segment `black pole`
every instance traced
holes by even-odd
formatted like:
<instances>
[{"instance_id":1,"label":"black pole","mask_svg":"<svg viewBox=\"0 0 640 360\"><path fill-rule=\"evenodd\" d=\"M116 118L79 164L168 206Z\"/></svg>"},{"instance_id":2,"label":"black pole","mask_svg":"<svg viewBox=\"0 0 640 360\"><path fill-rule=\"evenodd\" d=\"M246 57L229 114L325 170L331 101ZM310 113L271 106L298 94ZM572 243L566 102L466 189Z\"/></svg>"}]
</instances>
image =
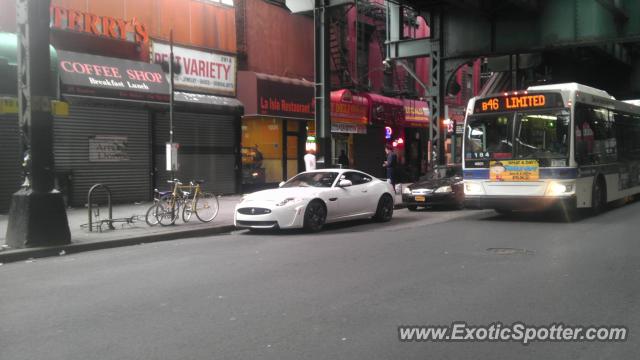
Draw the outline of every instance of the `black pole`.
<instances>
[{"instance_id":1,"label":"black pole","mask_svg":"<svg viewBox=\"0 0 640 360\"><path fill-rule=\"evenodd\" d=\"M330 99L331 86L330 82L329 51L329 23L328 8L325 0L316 0L314 15L316 29L315 34L315 101L316 99L315 114L316 132L318 148L318 157L324 158L324 168L331 167L332 163L331 134Z\"/></svg>"},{"instance_id":2,"label":"black pole","mask_svg":"<svg viewBox=\"0 0 640 360\"><path fill-rule=\"evenodd\" d=\"M20 136L23 163L24 181L21 189L13 194L6 236L7 245L14 248L37 246L58 245L70 243L70 233L62 194L54 189L53 122L51 111L51 100L53 93L50 78L51 74L49 40L49 13L50 1L40 0L16 0L18 48L18 93Z\"/></svg>"}]
</instances>

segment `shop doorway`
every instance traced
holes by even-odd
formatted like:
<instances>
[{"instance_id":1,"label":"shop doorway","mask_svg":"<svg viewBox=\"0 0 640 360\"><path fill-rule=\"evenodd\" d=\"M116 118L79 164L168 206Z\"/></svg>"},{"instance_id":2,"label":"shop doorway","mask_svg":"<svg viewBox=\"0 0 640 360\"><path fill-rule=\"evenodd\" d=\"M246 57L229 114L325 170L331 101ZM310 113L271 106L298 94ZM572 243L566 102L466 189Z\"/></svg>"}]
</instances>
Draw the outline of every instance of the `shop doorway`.
<instances>
[{"instance_id":1,"label":"shop doorway","mask_svg":"<svg viewBox=\"0 0 640 360\"><path fill-rule=\"evenodd\" d=\"M426 146L424 142L423 131L417 128L405 128L405 161L407 181L412 182L417 180L423 174L423 160L426 160L425 153Z\"/></svg>"},{"instance_id":2,"label":"shop doorway","mask_svg":"<svg viewBox=\"0 0 640 360\"><path fill-rule=\"evenodd\" d=\"M337 167L348 168L352 168L353 150L353 145L352 134L334 133L332 137L332 152L333 160L332 164Z\"/></svg>"}]
</instances>

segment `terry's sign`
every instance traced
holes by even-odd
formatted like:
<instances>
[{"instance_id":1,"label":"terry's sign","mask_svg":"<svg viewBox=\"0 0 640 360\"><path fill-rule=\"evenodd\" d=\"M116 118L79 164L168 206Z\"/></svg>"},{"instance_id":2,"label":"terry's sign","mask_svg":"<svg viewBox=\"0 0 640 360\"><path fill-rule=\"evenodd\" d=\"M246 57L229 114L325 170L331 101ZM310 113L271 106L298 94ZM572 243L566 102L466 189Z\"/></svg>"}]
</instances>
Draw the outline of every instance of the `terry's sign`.
<instances>
[{"instance_id":1,"label":"terry's sign","mask_svg":"<svg viewBox=\"0 0 640 360\"><path fill-rule=\"evenodd\" d=\"M71 94L120 98L148 101L169 101L169 87L162 69L159 65L105 57L62 51L58 51L60 76L64 92Z\"/></svg>"},{"instance_id":2,"label":"terry's sign","mask_svg":"<svg viewBox=\"0 0 640 360\"><path fill-rule=\"evenodd\" d=\"M57 29L73 31L114 39L144 44L148 43L148 34L146 26L137 21L136 18L129 20L120 19L107 16L101 16L83 12L52 6L51 11L52 27Z\"/></svg>"},{"instance_id":3,"label":"terry's sign","mask_svg":"<svg viewBox=\"0 0 640 360\"><path fill-rule=\"evenodd\" d=\"M182 47L174 46L174 62L180 65L180 74L174 74L174 83L178 89L189 90L194 90L208 93L226 95L235 95L236 85L236 61L235 57L231 56L195 50ZM164 62L168 64L170 55L170 46L166 44L160 43L153 41L152 62L160 64Z\"/></svg>"}]
</instances>

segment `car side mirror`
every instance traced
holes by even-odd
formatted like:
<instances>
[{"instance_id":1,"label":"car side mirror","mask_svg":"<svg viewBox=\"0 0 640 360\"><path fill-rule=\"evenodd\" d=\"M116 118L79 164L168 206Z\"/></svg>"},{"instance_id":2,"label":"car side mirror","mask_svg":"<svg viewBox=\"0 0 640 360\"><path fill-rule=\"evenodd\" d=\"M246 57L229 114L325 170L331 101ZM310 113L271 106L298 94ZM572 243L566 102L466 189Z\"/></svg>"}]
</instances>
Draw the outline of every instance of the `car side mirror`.
<instances>
[{"instance_id":1,"label":"car side mirror","mask_svg":"<svg viewBox=\"0 0 640 360\"><path fill-rule=\"evenodd\" d=\"M278 187L282 187L285 183L285 181L281 181L278 186Z\"/></svg>"},{"instance_id":2,"label":"car side mirror","mask_svg":"<svg viewBox=\"0 0 640 360\"><path fill-rule=\"evenodd\" d=\"M342 188L351 186L353 185L351 181L346 179L344 179L339 181L338 186Z\"/></svg>"}]
</instances>

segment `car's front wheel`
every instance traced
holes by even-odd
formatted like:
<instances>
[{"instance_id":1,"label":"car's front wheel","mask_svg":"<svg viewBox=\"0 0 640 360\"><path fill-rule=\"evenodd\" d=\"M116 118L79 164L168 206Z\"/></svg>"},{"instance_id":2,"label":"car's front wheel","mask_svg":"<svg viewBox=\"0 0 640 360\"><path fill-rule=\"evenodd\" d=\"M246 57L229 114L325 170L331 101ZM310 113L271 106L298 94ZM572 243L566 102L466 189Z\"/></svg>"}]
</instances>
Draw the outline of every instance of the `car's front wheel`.
<instances>
[{"instance_id":1,"label":"car's front wheel","mask_svg":"<svg viewBox=\"0 0 640 360\"><path fill-rule=\"evenodd\" d=\"M317 232L321 230L324 225L327 216L327 212L326 208L322 202L318 200L313 200L307 205L304 216L304 228L311 232Z\"/></svg>"},{"instance_id":2,"label":"car's front wheel","mask_svg":"<svg viewBox=\"0 0 640 360\"><path fill-rule=\"evenodd\" d=\"M393 215L394 208L393 199L390 194L383 194L378 203L377 209L375 215L373 219L378 222L385 222L390 221Z\"/></svg>"}]
</instances>

